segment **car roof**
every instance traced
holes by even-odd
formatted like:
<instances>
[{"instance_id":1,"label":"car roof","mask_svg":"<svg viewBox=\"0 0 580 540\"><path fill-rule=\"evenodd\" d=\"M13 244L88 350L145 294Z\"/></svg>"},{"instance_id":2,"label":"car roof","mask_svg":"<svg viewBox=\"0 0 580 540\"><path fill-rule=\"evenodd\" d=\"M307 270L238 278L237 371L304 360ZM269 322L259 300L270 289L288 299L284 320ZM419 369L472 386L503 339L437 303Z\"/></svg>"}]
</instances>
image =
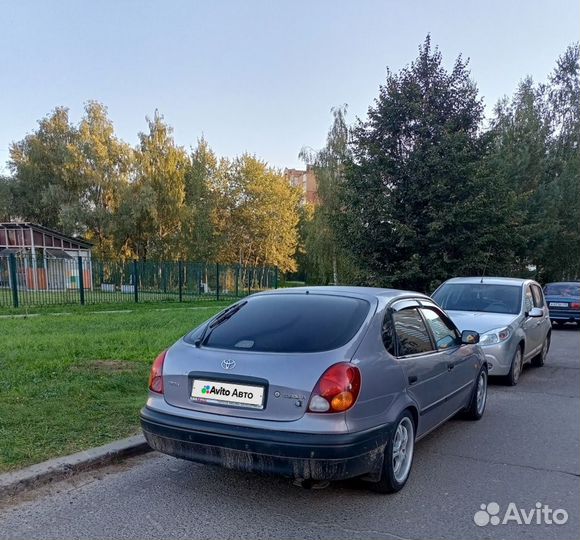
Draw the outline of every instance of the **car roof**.
<instances>
[{"instance_id":1,"label":"car roof","mask_svg":"<svg viewBox=\"0 0 580 540\"><path fill-rule=\"evenodd\" d=\"M453 283L476 284L510 285L522 285L528 282L534 282L534 280L528 279L505 277L484 277L478 276L480 277L463 277L451 278L444 283Z\"/></svg>"},{"instance_id":2,"label":"car roof","mask_svg":"<svg viewBox=\"0 0 580 540\"><path fill-rule=\"evenodd\" d=\"M371 287L351 286L306 286L302 287L281 288L258 293L258 295L281 294L305 294L307 291L316 294L321 294L351 296L369 299L386 299L391 300L400 297L404 298L409 296L430 299L427 295L418 292L396 289Z\"/></svg>"}]
</instances>

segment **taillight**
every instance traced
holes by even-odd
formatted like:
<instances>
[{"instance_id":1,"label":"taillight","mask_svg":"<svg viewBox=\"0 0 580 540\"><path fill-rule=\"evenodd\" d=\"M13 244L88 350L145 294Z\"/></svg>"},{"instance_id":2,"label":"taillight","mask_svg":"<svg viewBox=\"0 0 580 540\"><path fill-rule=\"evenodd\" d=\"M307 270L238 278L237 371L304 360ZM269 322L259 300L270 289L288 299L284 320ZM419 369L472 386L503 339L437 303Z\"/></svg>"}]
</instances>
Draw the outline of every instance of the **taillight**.
<instances>
[{"instance_id":1,"label":"taillight","mask_svg":"<svg viewBox=\"0 0 580 540\"><path fill-rule=\"evenodd\" d=\"M580 303L574 302L575 303L571 303L570 306L573 309L580 309Z\"/></svg>"},{"instance_id":2,"label":"taillight","mask_svg":"<svg viewBox=\"0 0 580 540\"><path fill-rule=\"evenodd\" d=\"M347 410L353 406L359 394L361 383L361 377L359 369L355 366L349 363L339 363L328 368L319 380L314 389L308 407L308 412L323 413L329 413L342 412Z\"/></svg>"},{"instance_id":3,"label":"taillight","mask_svg":"<svg viewBox=\"0 0 580 540\"><path fill-rule=\"evenodd\" d=\"M163 352L159 354L153 363L150 373L148 386L151 391L156 393L163 394L163 380L162 376L163 370L163 366L165 358L167 351L163 351Z\"/></svg>"}]
</instances>

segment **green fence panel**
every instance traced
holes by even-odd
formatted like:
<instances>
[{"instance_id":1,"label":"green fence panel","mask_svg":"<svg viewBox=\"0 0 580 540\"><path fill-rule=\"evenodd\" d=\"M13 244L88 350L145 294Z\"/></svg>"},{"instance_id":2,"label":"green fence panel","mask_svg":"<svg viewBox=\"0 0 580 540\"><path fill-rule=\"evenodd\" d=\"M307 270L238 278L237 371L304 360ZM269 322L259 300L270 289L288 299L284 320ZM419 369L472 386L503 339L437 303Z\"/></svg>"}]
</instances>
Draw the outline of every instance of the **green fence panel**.
<instances>
[{"instance_id":1,"label":"green fence panel","mask_svg":"<svg viewBox=\"0 0 580 540\"><path fill-rule=\"evenodd\" d=\"M279 286L277 269L236 264L230 265L212 262L180 261L125 261L105 260L93 257L68 256L63 258L57 258L46 255L18 254L12 253L8 256L0 256L0 309L18 306L114 304L157 301L180 302L207 300L233 301L238 298L258 291Z\"/></svg>"},{"instance_id":2,"label":"green fence panel","mask_svg":"<svg viewBox=\"0 0 580 540\"><path fill-rule=\"evenodd\" d=\"M13 300L11 294L10 280L9 265L9 261L8 257L4 256L0 256L0 307L7 307L12 306Z\"/></svg>"},{"instance_id":3,"label":"green fence panel","mask_svg":"<svg viewBox=\"0 0 580 540\"><path fill-rule=\"evenodd\" d=\"M9 254L9 268L10 284L12 293L13 305L15 308L19 307L18 282L17 272L16 268L16 259L14 254Z\"/></svg>"}]
</instances>

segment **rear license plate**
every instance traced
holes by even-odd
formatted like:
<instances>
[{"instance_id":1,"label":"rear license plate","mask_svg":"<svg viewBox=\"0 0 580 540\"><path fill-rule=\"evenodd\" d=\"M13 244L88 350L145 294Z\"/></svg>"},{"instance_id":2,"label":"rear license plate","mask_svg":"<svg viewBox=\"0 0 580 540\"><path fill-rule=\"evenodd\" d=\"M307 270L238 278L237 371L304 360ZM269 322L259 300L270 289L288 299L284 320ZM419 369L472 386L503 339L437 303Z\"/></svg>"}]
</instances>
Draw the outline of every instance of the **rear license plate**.
<instances>
[{"instance_id":1,"label":"rear license plate","mask_svg":"<svg viewBox=\"0 0 580 540\"><path fill-rule=\"evenodd\" d=\"M549 307L568 307L568 303L558 302L550 302L549 305Z\"/></svg>"},{"instance_id":2,"label":"rear license plate","mask_svg":"<svg viewBox=\"0 0 580 540\"><path fill-rule=\"evenodd\" d=\"M200 402L204 403L222 404L241 407L247 407L259 409L263 409L264 397L264 386L249 385L217 381L194 379L191 394L191 399Z\"/></svg>"}]
</instances>

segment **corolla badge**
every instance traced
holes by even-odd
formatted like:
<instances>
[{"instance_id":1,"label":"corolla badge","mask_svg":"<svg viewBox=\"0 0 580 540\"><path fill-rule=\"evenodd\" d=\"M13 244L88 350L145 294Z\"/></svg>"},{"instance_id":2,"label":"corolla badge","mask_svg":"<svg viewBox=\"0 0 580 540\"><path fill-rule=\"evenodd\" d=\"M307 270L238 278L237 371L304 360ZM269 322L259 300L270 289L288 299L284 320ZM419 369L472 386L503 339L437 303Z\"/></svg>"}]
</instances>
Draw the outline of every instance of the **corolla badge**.
<instances>
[{"instance_id":1,"label":"corolla badge","mask_svg":"<svg viewBox=\"0 0 580 540\"><path fill-rule=\"evenodd\" d=\"M222 368L226 370L230 370L234 368L236 364L235 360L230 359L226 359L221 362L221 364Z\"/></svg>"}]
</instances>

